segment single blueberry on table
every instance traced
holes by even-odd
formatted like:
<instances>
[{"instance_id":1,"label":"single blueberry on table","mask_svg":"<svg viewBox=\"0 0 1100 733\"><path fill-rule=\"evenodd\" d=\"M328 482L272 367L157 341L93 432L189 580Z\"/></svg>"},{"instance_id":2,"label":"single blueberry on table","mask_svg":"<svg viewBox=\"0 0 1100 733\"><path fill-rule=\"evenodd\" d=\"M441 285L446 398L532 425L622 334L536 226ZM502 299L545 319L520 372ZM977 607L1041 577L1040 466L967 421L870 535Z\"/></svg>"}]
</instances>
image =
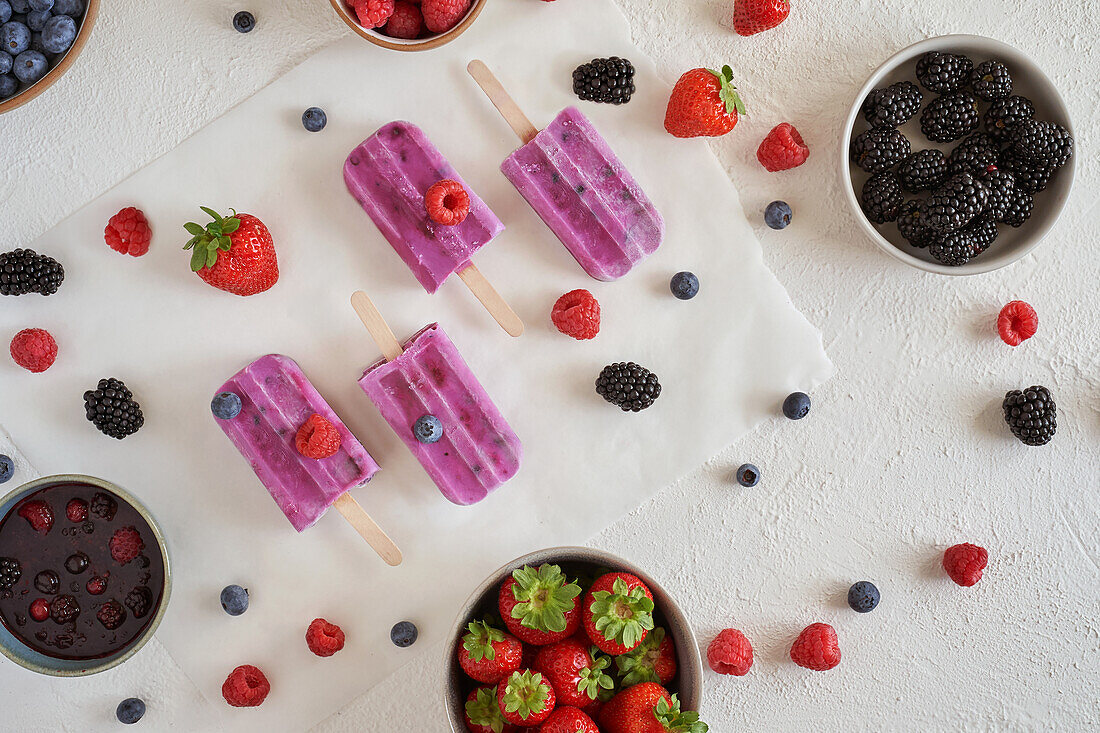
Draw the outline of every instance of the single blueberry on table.
<instances>
[{"instance_id":1,"label":"single blueberry on table","mask_svg":"<svg viewBox=\"0 0 1100 733\"><path fill-rule=\"evenodd\" d=\"M141 699L135 698L129 698L120 702L116 709L116 716L119 721L124 724L134 724L141 720L146 711L146 705Z\"/></svg>"},{"instance_id":2,"label":"single blueberry on table","mask_svg":"<svg viewBox=\"0 0 1100 733\"><path fill-rule=\"evenodd\" d=\"M10 75L0 75L0 100L10 97L15 94L19 87L19 83L15 78Z\"/></svg>"},{"instance_id":3,"label":"single blueberry on table","mask_svg":"<svg viewBox=\"0 0 1100 733\"><path fill-rule=\"evenodd\" d=\"M8 74L12 70L13 64L13 58L4 51L0 50L0 75Z\"/></svg>"},{"instance_id":4,"label":"single blueberry on table","mask_svg":"<svg viewBox=\"0 0 1100 733\"><path fill-rule=\"evenodd\" d=\"M0 454L0 484L5 483L11 479L14 474L14 461L7 455Z\"/></svg>"},{"instance_id":5,"label":"single blueberry on table","mask_svg":"<svg viewBox=\"0 0 1100 733\"><path fill-rule=\"evenodd\" d=\"M767 205L764 215L765 222L771 229L780 230L786 228L790 223L792 216L792 211L789 205L783 201L773 201Z\"/></svg>"},{"instance_id":6,"label":"single blueberry on table","mask_svg":"<svg viewBox=\"0 0 1100 733\"><path fill-rule=\"evenodd\" d=\"M418 636L418 629L411 621L401 621L393 626L390 633L391 640L397 647L406 648L414 644Z\"/></svg>"},{"instance_id":7,"label":"single blueberry on table","mask_svg":"<svg viewBox=\"0 0 1100 733\"><path fill-rule=\"evenodd\" d=\"M789 419L794 420L798 420L804 418L809 412L811 405L810 397L806 393L800 392L794 392L787 396L784 401L782 407L784 415Z\"/></svg>"},{"instance_id":8,"label":"single blueberry on table","mask_svg":"<svg viewBox=\"0 0 1100 733\"><path fill-rule=\"evenodd\" d=\"M249 595L247 589L234 584L225 587L221 592L220 597L220 602L224 611L231 616L239 616L247 611L249 604Z\"/></svg>"},{"instance_id":9,"label":"single blueberry on table","mask_svg":"<svg viewBox=\"0 0 1100 733\"><path fill-rule=\"evenodd\" d=\"M31 30L23 23L12 20L0 27L0 46L12 56L16 56L29 48L31 39Z\"/></svg>"},{"instance_id":10,"label":"single blueberry on table","mask_svg":"<svg viewBox=\"0 0 1100 733\"><path fill-rule=\"evenodd\" d=\"M441 421L433 415L424 415L417 419L413 428L414 435L419 442L427 444L432 444L438 442L443 436L444 429Z\"/></svg>"},{"instance_id":11,"label":"single blueberry on table","mask_svg":"<svg viewBox=\"0 0 1100 733\"><path fill-rule=\"evenodd\" d=\"M223 420L230 420L236 418L240 413L242 409L242 402L240 396L232 392L223 392L216 395L211 402L211 410L216 417Z\"/></svg>"},{"instance_id":12,"label":"single blueberry on table","mask_svg":"<svg viewBox=\"0 0 1100 733\"><path fill-rule=\"evenodd\" d=\"M54 15L64 15L76 18L83 13L83 3L79 0L56 0L52 11Z\"/></svg>"},{"instance_id":13,"label":"single blueberry on table","mask_svg":"<svg viewBox=\"0 0 1100 733\"><path fill-rule=\"evenodd\" d=\"M25 84L33 84L41 79L47 72L49 67L47 59L42 53L32 50L27 50L17 56L14 61L13 72L17 79Z\"/></svg>"},{"instance_id":14,"label":"single blueberry on table","mask_svg":"<svg viewBox=\"0 0 1100 733\"><path fill-rule=\"evenodd\" d=\"M42 43L47 53L58 54L63 53L69 49L75 40L77 34L76 23L71 17L60 15L52 18L47 22L42 32Z\"/></svg>"},{"instance_id":15,"label":"single blueberry on table","mask_svg":"<svg viewBox=\"0 0 1100 733\"><path fill-rule=\"evenodd\" d=\"M696 275L690 272L683 271L675 274L670 281L670 290L675 297L682 300L688 300L695 297L699 291L699 281Z\"/></svg>"},{"instance_id":16,"label":"single blueberry on table","mask_svg":"<svg viewBox=\"0 0 1100 733\"><path fill-rule=\"evenodd\" d=\"M848 604L854 610L860 613L866 613L872 611L878 604L880 600L880 593L876 586L872 583L868 581L859 581L851 586L848 592Z\"/></svg>"},{"instance_id":17,"label":"single blueberry on table","mask_svg":"<svg viewBox=\"0 0 1100 733\"><path fill-rule=\"evenodd\" d=\"M320 132L327 125L327 115L320 107L310 107L302 113L302 124L307 131L314 132Z\"/></svg>"},{"instance_id":18,"label":"single blueberry on table","mask_svg":"<svg viewBox=\"0 0 1100 733\"><path fill-rule=\"evenodd\" d=\"M233 26L239 33L246 33L250 32L255 28L256 20L253 14L248 11L240 11L235 14L233 20Z\"/></svg>"},{"instance_id":19,"label":"single blueberry on table","mask_svg":"<svg viewBox=\"0 0 1100 733\"><path fill-rule=\"evenodd\" d=\"M760 472L756 466L750 463L742 464L737 470L736 475L736 480L741 486L748 487L753 487L759 482Z\"/></svg>"},{"instance_id":20,"label":"single blueberry on table","mask_svg":"<svg viewBox=\"0 0 1100 733\"><path fill-rule=\"evenodd\" d=\"M8 0L0 0L0 24L7 23L11 18L13 11Z\"/></svg>"}]
</instances>

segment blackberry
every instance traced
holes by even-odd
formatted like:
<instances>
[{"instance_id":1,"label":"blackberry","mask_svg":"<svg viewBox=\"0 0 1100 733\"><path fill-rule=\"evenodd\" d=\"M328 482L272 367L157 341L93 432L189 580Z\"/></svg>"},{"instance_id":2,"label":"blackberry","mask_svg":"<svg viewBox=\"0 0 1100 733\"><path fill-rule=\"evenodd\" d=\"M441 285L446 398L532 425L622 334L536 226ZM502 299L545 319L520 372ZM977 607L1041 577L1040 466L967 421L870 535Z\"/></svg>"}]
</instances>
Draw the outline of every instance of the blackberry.
<instances>
[{"instance_id":1,"label":"blackberry","mask_svg":"<svg viewBox=\"0 0 1100 733\"><path fill-rule=\"evenodd\" d=\"M21 566L17 559L3 556L0 560L0 589L9 590L18 582L21 576Z\"/></svg>"},{"instance_id":2,"label":"blackberry","mask_svg":"<svg viewBox=\"0 0 1100 733\"><path fill-rule=\"evenodd\" d=\"M1012 96L992 102L984 117L984 126L987 133L1000 143L1007 142L1012 127L1021 121L1031 119L1035 112L1034 104L1027 98L1020 96Z\"/></svg>"},{"instance_id":3,"label":"blackberry","mask_svg":"<svg viewBox=\"0 0 1100 733\"><path fill-rule=\"evenodd\" d=\"M920 248L924 248L943 239L943 235L928 227L924 222L926 207L926 202L919 200L911 200L906 202L901 206L896 223L900 233L911 245Z\"/></svg>"},{"instance_id":4,"label":"blackberry","mask_svg":"<svg viewBox=\"0 0 1100 733\"><path fill-rule=\"evenodd\" d=\"M988 200L988 189L970 173L962 173L953 176L932 194L928 201L925 224L945 234L960 230L984 209Z\"/></svg>"},{"instance_id":5,"label":"blackberry","mask_svg":"<svg viewBox=\"0 0 1100 733\"><path fill-rule=\"evenodd\" d=\"M862 108L862 113L869 124L874 128L886 129L899 127L919 112L923 99L923 94L917 86L909 81L901 81L884 88L872 90L866 99Z\"/></svg>"},{"instance_id":6,"label":"blackberry","mask_svg":"<svg viewBox=\"0 0 1100 733\"><path fill-rule=\"evenodd\" d=\"M885 171L872 176L865 182L861 192L861 208L871 221L881 224L895 220L904 199L901 185L897 177L893 172Z\"/></svg>"},{"instance_id":7,"label":"blackberry","mask_svg":"<svg viewBox=\"0 0 1100 733\"><path fill-rule=\"evenodd\" d=\"M1017 189L1026 193L1033 194L1046 189L1055 170L1054 166L1045 162L1022 159L1011 150L1007 150L1001 155L1000 167L1015 175Z\"/></svg>"},{"instance_id":8,"label":"blackberry","mask_svg":"<svg viewBox=\"0 0 1100 733\"><path fill-rule=\"evenodd\" d=\"M121 604L116 599L111 599L101 606L96 615L97 618L104 627L109 630L115 630L125 621L126 613Z\"/></svg>"},{"instance_id":9,"label":"blackberry","mask_svg":"<svg viewBox=\"0 0 1100 733\"><path fill-rule=\"evenodd\" d=\"M984 132L974 132L962 140L951 152L948 158L948 169L951 174L968 172L977 175L983 173L992 165L996 164L999 156L1000 150L993 138Z\"/></svg>"},{"instance_id":10,"label":"blackberry","mask_svg":"<svg viewBox=\"0 0 1100 733\"><path fill-rule=\"evenodd\" d=\"M576 68L573 72L573 91L582 100L620 105L629 102L635 90L634 79L635 69L629 60L614 56L609 58L597 58Z\"/></svg>"},{"instance_id":11,"label":"blackberry","mask_svg":"<svg viewBox=\"0 0 1100 733\"><path fill-rule=\"evenodd\" d=\"M96 493L93 497L90 507L91 514L104 520L109 521L113 519L118 508L117 501L112 497L103 493Z\"/></svg>"},{"instance_id":12,"label":"blackberry","mask_svg":"<svg viewBox=\"0 0 1100 733\"><path fill-rule=\"evenodd\" d=\"M59 595L50 602L50 617L56 624L65 624L74 621L79 615L81 610L75 598L70 595Z\"/></svg>"},{"instance_id":13,"label":"blackberry","mask_svg":"<svg viewBox=\"0 0 1100 733\"><path fill-rule=\"evenodd\" d=\"M1059 124L1031 119L1022 121L1012 127L1009 137L1009 144L1013 153L1020 159L1046 163L1055 167L1060 167L1069 161L1073 151L1073 138L1067 130Z\"/></svg>"},{"instance_id":14,"label":"blackberry","mask_svg":"<svg viewBox=\"0 0 1100 733\"><path fill-rule=\"evenodd\" d=\"M1056 405L1048 389L1042 386L1032 386L1024 390L1012 390L1007 393L1002 404L1005 420L1014 435L1026 445L1039 446L1048 443L1056 433Z\"/></svg>"},{"instance_id":15,"label":"blackberry","mask_svg":"<svg viewBox=\"0 0 1100 733\"><path fill-rule=\"evenodd\" d=\"M965 264L985 251L997 237L997 229L993 219L985 214L981 214L961 230L947 234L942 240L929 246L929 252L937 261L950 266L959 266Z\"/></svg>"},{"instance_id":16,"label":"blackberry","mask_svg":"<svg viewBox=\"0 0 1100 733\"><path fill-rule=\"evenodd\" d=\"M975 130L980 123L977 101L972 95L966 92L952 92L933 99L925 108L920 117L921 132L932 142L950 142L962 138Z\"/></svg>"},{"instance_id":17,"label":"blackberry","mask_svg":"<svg viewBox=\"0 0 1100 733\"><path fill-rule=\"evenodd\" d=\"M919 59L916 66L916 75L919 82L928 90L937 93L944 93L956 91L965 85L969 80L973 64L971 60L965 56L934 51L926 54Z\"/></svg>"},{"instance_id":18,"label":"blackberry","mask_svg":"<svg viewBox=\"0 0 1100 733\"><path fill-rule=\"evenodd\" d=\"M991 102L1009 97L1013 87L1013 82L1008 68L1001 62L990 60L980 64L973 69L970 74L970 82L974 95L980 99Z\"/></svg>"},{"instance_id":19,"label":"blackberry","mask_svg":"<svg viewBox=\"0 0 1100 733\"><path fill-rule=\"evenodd\" d=\"M84 392L86 416L101 432L117 439L122 439L138 431L144 423L144 418L139 404L132 399L133 395L123 382L113 377L99 380L96 390Z\"/></svg>"},{"instance_id":20,"label":"blackberry","mask_svg":"<svg viewBox=\"0 0 1100 733\"><path fill-rule=\"evenodd\" d=\"M977 249L975 256L984 252L991 246L998 236L998 231L996 223L991 215L987 213L983 213L979 215L961 231L970 233L974 238L974 242Z\"/></svg>"},{"instance_id":21,"label":"blackberry","mask_svg":"<svg viewBox=\"0 0 1100 733\"><path fill-rule=\"evenodd\" d=\"M130 610L134 617L139 619L144 617L148 612L152 602L150 590L144 586L138 586L129 592L124 601L125 606Z\"/></svg>"},{"instance_id":22,"label":"blackberry","mask_svg":"<svg viewBox=\"0 0 1100 733\"><path fill-rule=\"evenodd\" d=\"M997 222L1003 222L1007 212L1015 198L1017 192L1014 174L996 168L992 168L976 176L986 187L989 193L986 210Z\"/></svg>"},{"instance_id":23,"label":"blackberry","mask_svg":"<svg viewBox=\"0 0 1100 733\"><path fill-rule=\"evenodd\" d=\"M913 193L932 189L941 184L947 175L948 169L947 159L941 151L933 148L917 151L904 160L898 168L897 172L902 187Z\"/></svg>"},{"instance_id":24,"label":"blackberry","mask_svg":"<svg viewBox=\"0 0 1100 733\"><path fill-rule=\"evenodd\" d=\"M16 249L0 255L0 295L23 295L29 293L38 293L48 296L56 292L64 280L64 268L59 262L50 257L39 254L29 249Z\"/></svg>"},{"instance_id":25,"label":"blackberry","mask_svg":"<svg viewBox=\"0 0 1100 733\"><path fill-rule=\"evenodd\" d=\"M1014 188L1012 197L1002 216L998 221L1017 228L1023 225L1031 216L1034 205L1034 198L1030 193Z\"/></svg>"},{"instance_id":26,"label":"blackberry","mask_svg":"<svg viewBox=\"0 0 1100 733\"><path fill-rule=\"evenodd\" d=\"M596 392L609 402L618 406L624 411L638 412L651 406L661 393L661 386L656 375L638 364L631 362L625 363L619 362L604 367L595 383Z\"/></svg>"},{"instance_id":27,"label":"blackberry","mask_svg":"<svg viewBox=\"0 0 1100 733\"><path fill-rule=\"evenodd\" d=\"M886 130L871 129L862 133L853 140L851 147L851 159L863 170L870 173L877 173L893 167L910 155L910 144L903 134L896 129Z\"/></svg>"}]
</instances>

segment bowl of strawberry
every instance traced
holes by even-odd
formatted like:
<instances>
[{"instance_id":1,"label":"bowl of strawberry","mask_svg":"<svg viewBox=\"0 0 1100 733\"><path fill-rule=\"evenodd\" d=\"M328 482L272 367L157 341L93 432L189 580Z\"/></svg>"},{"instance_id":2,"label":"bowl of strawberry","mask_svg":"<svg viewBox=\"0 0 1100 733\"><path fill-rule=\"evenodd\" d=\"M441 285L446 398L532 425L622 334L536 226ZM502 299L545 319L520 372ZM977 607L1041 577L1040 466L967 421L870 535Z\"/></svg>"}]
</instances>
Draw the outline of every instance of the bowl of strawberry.
<instances>
[{"instance_id":1,"label":"bowl of strawberry","mask_svg":"<svg viewBox=\"0 0 1100 733\"><path fill-rule=\"evenodd\" d=\"M458 617L445 650L445 705L453 733L516 733L529 728L548 733L706 733L707 725L699 720L697 711L701 696L702 665L697 643L683 612L653 578L621 558L597 549L559 546L519 557L489 576L469 598Z\"/></svg>"},{"instance_id":2,"label":"bowl of strawberry","mask_svg":"<svg viewBox=\"0 0 1100 733\"><path fill-rule=\"evenodd\" d=\"M343 21L359 36L381 47L402 51L416 51L433 49L452 41L464 32L476 19L484 7L486 0L329 0L332 6Z\"/></svg>"}]
</instances>

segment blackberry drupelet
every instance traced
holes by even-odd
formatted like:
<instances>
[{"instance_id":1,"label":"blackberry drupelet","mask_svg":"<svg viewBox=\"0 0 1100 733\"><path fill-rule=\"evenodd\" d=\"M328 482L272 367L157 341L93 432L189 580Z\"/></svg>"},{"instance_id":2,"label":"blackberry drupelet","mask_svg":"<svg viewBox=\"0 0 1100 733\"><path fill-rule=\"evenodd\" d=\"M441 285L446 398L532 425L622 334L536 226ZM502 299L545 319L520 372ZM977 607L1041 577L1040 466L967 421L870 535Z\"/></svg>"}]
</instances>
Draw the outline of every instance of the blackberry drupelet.
<instances>
[{"instance_id":1,"label":"blackberry drupelet","mask_svg":"<svg viewBox=\"0 0 1100 733\"><path fill-rule=\"evenodd\" d=\"M16 249L0 255L0 295L23 295L29 293L39 293L47 296L56 292L64 280L64 268L59 262L50 257L39 254L29 249Z\"/></svg>"},{"instance_id":2,"label":"blackberry drupelet","mask_svg":"<svg viewBox=\"0 0 1100 733\"><path fill-rule=\"evenodd\" d=\"M973 65L972 61L965 56L935 51L926 54L919 59L916 66L916 75L919 82L928 90L937 93L944 93L956 91L968 83Z\"/></svg>"},{"instance_id":3,"label":"blackberry drupelet","mask_svg":"<svg viewBox=\"0 0 1100 733\"><path fill-rule=\"evenodd\" d=\"M950 173L954 174L967 172L978 175L984 172L992 165L996 165L1000 153L1000 149L992 137L983 132L974 132L962 140L951 152L948 158L948 168Z\"/></svg>"},{"instance_id":4,"label":"blackberry drupelet","mask_svg":"<svg viewBox=\"0 0 1100 733\"><path fill-rule=\"evenodd\" d=\"M1005 420L1014 435L1026 445L1039 446L1048 443L1056 433L1056 406L1053 398L1048 389L1042 386L1032 386L1024 390L1012 390L1007 393L1002 404Z\"/></svg>"},{"instance_id":5,"label":"blackberry drupelet","mask_svg":"<svg viewBox=\"0 0 1100 733\"><path fill-rule=\"evenodd\" d=\"M615 56L608 58L598 58L576 68L573 72L573 91L582 100L614 104L622 104L629 102L635 90L634 80L635 70L631 62L625 59Z\"/></svg>"},{"instance_id":6,"label":"blackberry drupelet","mask_svg":"<svg viewBox=\"0 0 1100 733\"><path fill-rule=\"evenodd\" d=\"M0 558L0 589L9 590L18 582L21 576L21 566L17 559L6 557Z\"/></svg>"},{"instance_id":7,"label":"blackberry drupelet","mask_svg":"<svg viewBox=\"0 0 1100 733\"><path fill-rule=\"evenodd\" d=\"M1055 167L1065 166L1073 152L1073 138L1065 128L1055 123L1031 119L1022 121L1013 126L1009 136L1009 145L1015 156L1021 159L1046 163Z\"/></svg>"},{"instance_id":8,"label":"blackberry drupelet","mask_svg":"<svg viewBox=\"0 0 1100 733\"><path fill-rule=\"evenodd\" d=\"M984 126L987 133L1000 143L1007 142L1013 126L1022 121L1031 119L1035 112L1034 104L1027 98L1020 96L1012 96L992 102L984 117Z\"/></svg>"},{"instance_id":9,"label":"blackberry drupelet","mask_svg":"<svg viewBox=\"0 0 1100 733\"><path fill-rule=\"evenodd\" d=\"M946 157L940 150L932 148L916 151L901 163L897 171L900 182L904 189L914 193L932 189L941 184L947 176L948 166Z\"/></svg>"},{"instance_id":10,"label":"blackberry drupelet","mask_svg":"<svg viewBox=\"0 0 1100 733\"><path fill-rule=\"evenodd\" d=\"M87 418L103 433L117 439L122 439L138 431L145 422L139 404L132 399L133 395L123 382L113 377L99 380L96 390L85 392L84 397Z\"/></svg>"},{"instance_id":11,"label":"blackberry drupelet","mask_svg":"<svg viewBox=\"0 0 1100 733\"><path fill-rule=\"evenodd\" d=\"M633 362L625 363L620 362L604 367L596 381L596 392L609 402L618 406L624 411L637 412L651 406L661 393L661 386L655 374Z\"/></svg>"},{"instance_id":12,"label":"blackberry drupelet","mask_svg":"<svg viewBox=\"0 0 1100 733\"><path fill-rule=\"evenodd\" d=\"M989 60L978 65L971 71L970 82L974 95L980 99L991 102L1009 97L1012 91L1013 83L1009 70L1003 63L993 60Z\"/></svg>"},{"instance_id":13,"label":"blackberry drupelet","mask_svg":"<svg viewBox=\"0 0 1100 733\"><path fill-rule=\"evenodd\" d=\"M1054 166L1046 162L1029 160L1021 158L1010 149L1002 153L999 167L1011 173L1015 176L1017 188L1021 191L1032 194L1046 189L1055 170Z\"/></svg>"},{"instance_id":14,"label":"blackberry drupelet","mask_svg":"<svg viewBox=\"0 0 1100 733\"><path fill-rule=\"evenodd\" d=\"M912 245L919 248L925 248L943 239L943 235L928 227L923 221L926 209L926 202L921 200L911 200L906 202L901 206L896 222L898 229L902 236Z\"/></svg>"},{"instance_id":15,"label":"blackberry drupelet","mask_svg":"<svg viewBox=\"0 0 1100 733\"><path fill-rule=\"evenodd\" d=\"M853 140L851 147L851 159L863 170L870 173L877 173L892 168L910 155L910 144L903 134L896 129L886 130L871 129L862 133Z\"/></svg>"},{"instance_id":16,"label":"blackberry drupelet","mask_svg":"<svg viewBox=\"0 0 1100 733\"><path fill-rule=\"evenodd\" d=\"M865 182L861 192L861 208L871 221L880 224L893 221L897 218L899 210L904 200L902 189L897 177L893 172L885 171L872 176Z\"/></svg>"},{"instance_id":17,"label":"blackberry drupelet","mask_svg":"<svg viewBox=\"0 0 1100 733\"><path fill-rule=\"evenodd\" d=\"M908 81L901 81L887 87L873 90L866 99L862 108L862 113L872 128L887 129L899 127L919 112L923 99L923 94L916 85Z\"/></svg>"},{"instance_id":18,"label":"blackberry drupelet","mask_svg":"<svg viewBox=\"0 0 1100 733\"><path fill-rule=\"evenodd\" d=\"M976 177L985 185L989 193L987 201L986 211L998 222L1003 222L1006 214L1016 195L1016 188L1015 177L1009 172L992 167Z\"/></svg>"},{"instance_id":19,"label":"blackberry drupelet","mask_svg":"<svg viewBox=\"0 0 1100 733\"><path fill-rule=\"evenodd\" d=\"M988 200L988 189L970 173L961 173L953 176L932 194L928 200L925 224L945 234L960 230L984 209Z\"/></svg>"},{"instance_id":20,"label":"blackberry drupelet","mask_svg":"<svg viewBox=\"0 0 1100 733\"><path fill-rule=\"evenodd\" d=\"M968 92L952 92L933 99L921 114L920 121L921 130L928 139L934 142L949 142L960 139L977 129L980 121L977 100Z\"/></svg>"}]
</instances>

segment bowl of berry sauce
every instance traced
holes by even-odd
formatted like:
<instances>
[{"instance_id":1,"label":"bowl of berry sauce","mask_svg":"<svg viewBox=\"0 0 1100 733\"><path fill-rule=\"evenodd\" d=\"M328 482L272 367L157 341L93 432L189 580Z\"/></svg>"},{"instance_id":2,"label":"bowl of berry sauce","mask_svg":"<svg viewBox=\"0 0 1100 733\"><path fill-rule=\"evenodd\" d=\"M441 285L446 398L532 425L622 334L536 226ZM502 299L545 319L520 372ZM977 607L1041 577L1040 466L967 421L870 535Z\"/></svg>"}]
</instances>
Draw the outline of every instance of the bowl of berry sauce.
<instances>
[{"instance_id":1,"label":"bowl of berry sauce","mask_svg":"<svg viewBox=\"0 0 1100 733\"><path fill-rule=\"evenodd\" d=\"M31 481L0 499L0 653L27 669L51 676L72 677L94 674L117 666L137 652L152 636L164 616L171 590L169 556L162 532L150 513L133 495L107 481L84 475L55 475Z\"/></svg>"}]
</instances>

